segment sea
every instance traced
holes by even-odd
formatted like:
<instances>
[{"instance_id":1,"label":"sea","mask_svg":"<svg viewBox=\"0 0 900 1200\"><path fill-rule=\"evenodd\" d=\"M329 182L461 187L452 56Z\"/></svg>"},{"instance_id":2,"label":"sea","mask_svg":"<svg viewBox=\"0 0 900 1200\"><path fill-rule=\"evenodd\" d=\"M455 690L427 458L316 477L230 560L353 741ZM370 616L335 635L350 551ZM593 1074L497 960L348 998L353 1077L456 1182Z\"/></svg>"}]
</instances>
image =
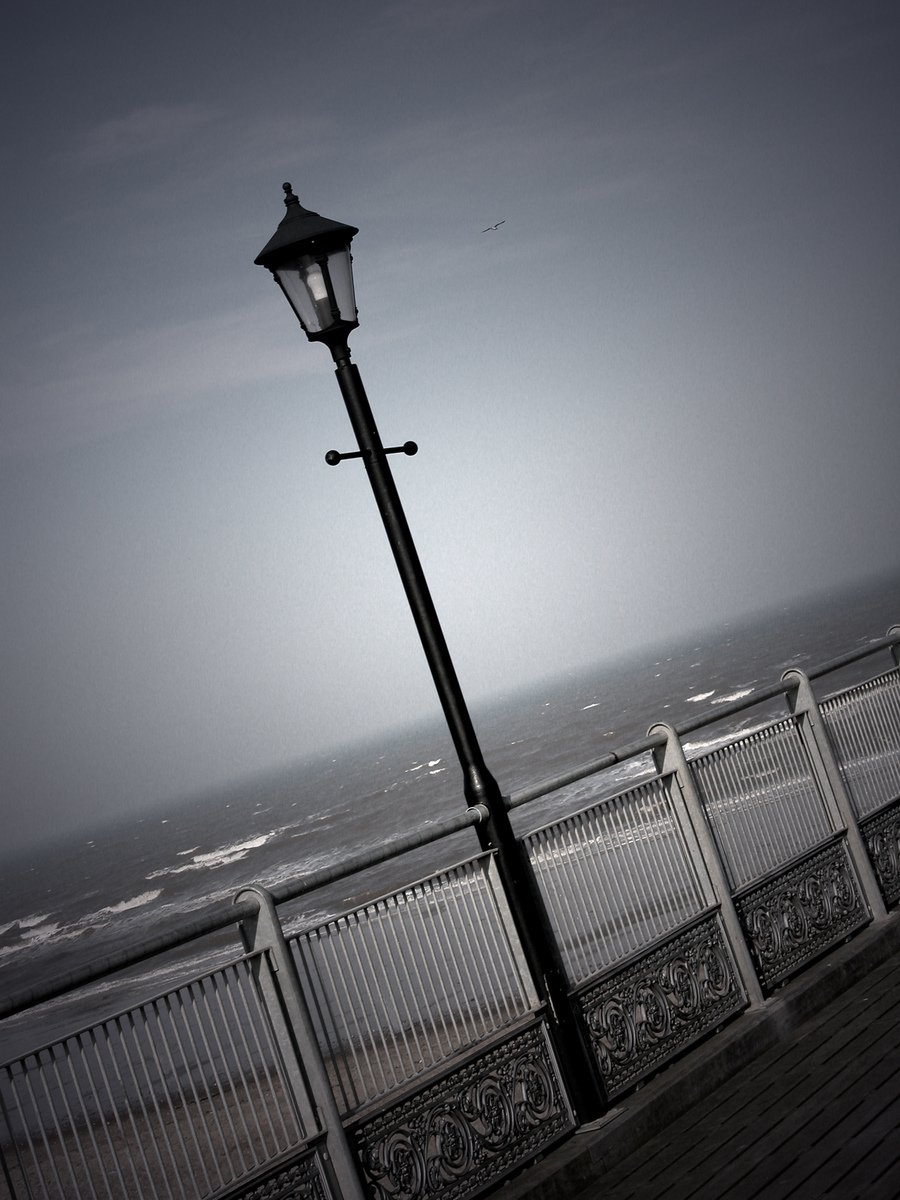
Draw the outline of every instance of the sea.
<instances>
[{"instance_id":1,"label":"sea","mask_svg":"<svg viewBox=\"0 0 900 1200\"><path fill-rule=\"evenodd\" d=\"M24 856L0 859L0 995L14 995L167 930L216 902L230 901L247 884L271 886L297 880L454 814L465 806L459 769L446 728L432 720L261 776L123 817L80 836L49 840ZM641 739L654 721L675 723L701 715L714 722L718 710L776 682L787 667L810 668L881 638L900 618L900 576L704 628L702 632L589 664L473 706L472 715L488 766L508 795ZM185 973L184 955L133 971L125 991L117 981L89 988L77 1002L58 1000L0 1024L0 1064L91 1020L111 998L158 995ZM463 833L454 844L421 849L415 861L396 860L372 872L305 896L295 907L295 922L311 926L367 895L384 892L474 852L474 837ZM590 799L589 786L567 788L515 813L519 829L545 824L560 807ZM752 708L709 736L722 739L760 717ZM199 973L218 951L203 945L192 947L190 969ZM635 768L627 763L613 771L612 786L626 787ZM892 665L886 652L857 670L857 676ZM822 695L852 680L846 671L818 688Z\"/></svg>"}]
</instances>

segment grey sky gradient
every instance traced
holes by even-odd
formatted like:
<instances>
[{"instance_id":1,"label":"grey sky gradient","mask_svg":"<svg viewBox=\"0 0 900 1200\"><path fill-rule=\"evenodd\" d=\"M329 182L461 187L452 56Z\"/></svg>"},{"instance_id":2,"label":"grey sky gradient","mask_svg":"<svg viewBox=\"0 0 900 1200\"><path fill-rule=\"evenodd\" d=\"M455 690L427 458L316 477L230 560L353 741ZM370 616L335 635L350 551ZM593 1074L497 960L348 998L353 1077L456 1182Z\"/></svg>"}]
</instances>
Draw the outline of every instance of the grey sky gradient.
<instances>
[{"instance_id":1,"label":"grey sky gradient","mask_svg":"<svg viewBox=\"0 0 900 1200\"><path fill-rule=\"evenodd\" d=\"M428 0L117 5L23 9L7 42L2 156L3 324L0 352L0 606L0 785L10 843L251 774L436 710L430 682L361 468L325 466L325 450L353 448L327 351L310 345L267 275L252 262L280 219L283 179L309 208L361 228L353 246L361 325L350 340L386 442L419 441L419 457L395 460L395 473L465 690L476 699L622 650L898 568L900 93L900 8L891 2Z\"/></svg>"}]
</instances>

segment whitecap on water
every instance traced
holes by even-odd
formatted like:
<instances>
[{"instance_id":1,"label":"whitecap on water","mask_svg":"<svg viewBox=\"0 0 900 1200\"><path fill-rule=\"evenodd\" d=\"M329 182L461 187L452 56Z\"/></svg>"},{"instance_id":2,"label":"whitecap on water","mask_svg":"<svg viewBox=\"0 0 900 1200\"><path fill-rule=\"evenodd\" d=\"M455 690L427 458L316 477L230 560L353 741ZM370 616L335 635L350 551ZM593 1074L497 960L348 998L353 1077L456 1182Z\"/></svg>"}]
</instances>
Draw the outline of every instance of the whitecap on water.
<instances>
[{"instance_id":1,"label":"whitecap on water","mask_svg":"<svg viewBox=\"0 0 900 1200\"><path fill-rule=\"evenodd\" d=\"M44 925L37 925L21 929L20 937L25 944L29 946L37 945L59 935L60 929L60 925L57 921Z\"/></svg>"},{"instance_id":2,"label":"whitecap on water","mask_svg":"<svg viewBox=\"0 0 900 1200\"><path fill-rule=\"evenodd\" d=\"M190 871L207 870L231 864L245 858L250 852L263 846L281 831L273 830L268 833L227 845L212 851L193 855L191 861L182 865L160 868L149 873L145 877L148 881L163 876L179 874Z\"/></svg>"},{"instance_id":3,"label":"whitecap on water","mask_svg":"<svg viewBox=\"0 0 900 1200\"><path fill-rule=\"evenodd\" d=\"M765 721L760 721L738 731L725 732L717 736L711 736L704 739L684 743L685 754L696 757L726 745L737 740L748 736L766 727Z\"/></svg>"},{"instance_id":4,"label":"whitecap on water","mask_svg":"<svg viewBox=\"0 0 900 1200\"><path fill-rule=\"evenodd\" d=\"M26 928L41 925L48 920L50 914L46 914L32 915L20 918L12 924L17 924L21 927Z\"/></svg>"},{"instance_id":5,"label":"whitecap on water","mask_svg":"<svg viewBox=\"0 0 900 1200\"><path fill-rule=\"evenodd\" d=\"M751 694L754 690L751 686L734 692L727 695L720 696L711 701L712 704L723 704L737 701Z\"/></svg>"},{"instance_id":6,"label":"whitecap on water","mask_svg":"<svg viewBox=\"0 0 900 1200\"><path fill-rule=\"evenodd\" d=\"M429 774L435 774L435 771L430 769L438 766L443 760L439 758L434 760L430 760L424 763L421 762L405 769L406 773L414 773L428 768L429 770Z\"/></svg>"},{"instance_id":7,"label":"whitecap on water","mask_svg":"<svg viewBox=\"0 0 900 1200\"><path fill-rule=\"evenodd\" d=\"M153 902L162 894L162 889L155 889L140 894L136 896L105 907L98 911L97 916L102 916L106 914L117 914L140 907Z\"/></svg>"}]
</instances>

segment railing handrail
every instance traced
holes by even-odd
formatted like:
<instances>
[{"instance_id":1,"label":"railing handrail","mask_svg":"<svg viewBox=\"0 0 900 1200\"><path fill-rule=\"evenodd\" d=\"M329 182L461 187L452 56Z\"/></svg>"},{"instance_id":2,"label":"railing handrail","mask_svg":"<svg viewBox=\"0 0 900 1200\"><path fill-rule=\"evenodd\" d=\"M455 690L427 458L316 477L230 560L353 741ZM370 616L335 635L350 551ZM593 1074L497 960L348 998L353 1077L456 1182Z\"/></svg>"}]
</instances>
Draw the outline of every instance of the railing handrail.
<instances>
[{"instance_id":1,"label":"railing handrail","mask_svg":"<svg viewBox=\"0 0 900 1200\"><path fill-rule=\"evenodd\" d=\"M900 626L893 626L885 637L873 641L861 647L830 660L816 668L807 671L808 678L812 680L851 664L880 651L900 644Z\"/></svg>"},{"instance_id":2,"label":"railing handrail","mask_svg":"<svg viewBox=\"0 0 900 1200\"><path fill-rule=\"evenodd\" d=\"M647 736L637 741L607 752L602 756L560 774L516 790L507 797L507 805L511 810L600 771L627 761L664 744L666 739L660 734Z\"/></svg>"},{"instance_id":3,"label":"railing handrail","mask_svg":"<svg viewBox=\"0 0 900 1200\"><path fill-rule=\"evenodd\" d=\"M557 775L516 790L508 796L507 803L511 810L585 778L600 771L619 764L663 745L666 739L661 735L649 735L623 747L609 751L601 756ZM687 735L707 726L726 720L748 709L791 691L795 685L789 681L781 680L765 688L757 689L747 696L719 707L714 716L704 711L694 717L682 720L672 727L679 736ZM900 626L896 626L884 637L830 660L807 672L808 678L816 679L900 643Z\"/></svg>"},{"instance_id":4,"label":"railing handrail","mask_svg":"<svg viewBox=\"0 0 900 1200\"><path fill-rule=\"evenodd\" d=\"M174 925L163 933L97 959L31 988L23 989L0 998L0 1020L11 1017L161 954L255 916L258 908L252 901L224 902L215 902L198 917ZM471 808L444 820L418 828L406 836L383 844L297 879L287 881L268 890L276 904L284 904L306 893L478 824L485 819L481 808Z\"/></svg>"},{"instance_id":5,"label":"railing handrail","mask_svg":"<svg viewBox=\"0 0 900 1200\"><path fill-rule=\"evenodd\" d=\"M164 932L94 960L36 986L0 997L0 1020L7 1019L142 962L253 917L257 910L251 901L214 903L197 917L175 924ZM392 840L297 879L289 880L268 890L277 906L346 877L482 823L486 814L479 806L442 820L414 830L404 837ZM666 737L656 732L551 778L517 790L505 798L508 808L516 808L605 769L663 746ZM721 707L713 716L704 713L674 725L675 732L680 736L717 723L768 700L790 692L794 684L783 680ZM900 626L892 626L887 635L808 670L809 679L816 679L900 643Z\"/></svg>"}]
</instances>

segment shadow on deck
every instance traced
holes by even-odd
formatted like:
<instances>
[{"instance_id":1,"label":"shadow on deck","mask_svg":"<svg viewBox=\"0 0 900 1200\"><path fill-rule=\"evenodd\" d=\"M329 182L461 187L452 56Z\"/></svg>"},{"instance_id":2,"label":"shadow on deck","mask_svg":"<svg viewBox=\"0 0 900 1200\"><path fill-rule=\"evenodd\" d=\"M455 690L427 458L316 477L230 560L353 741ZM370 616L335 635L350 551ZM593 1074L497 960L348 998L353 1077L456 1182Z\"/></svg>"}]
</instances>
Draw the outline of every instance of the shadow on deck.
<instances>
[{"instance_id":1,"label":"shadow on deck","mask_svg":"<svg viewBox=\"0 0 900 1200\"><path fill-rule=\"evenodd\" d=\"M761 1009L751 1009L702 1047L668 1069L496 1193L506 1200L688 1200L736 1200L796 1198L814 1200L829 1196L896 1199L900 1190L900 913L895 910L788 984Z\"/></svg>"}]
</instances>

